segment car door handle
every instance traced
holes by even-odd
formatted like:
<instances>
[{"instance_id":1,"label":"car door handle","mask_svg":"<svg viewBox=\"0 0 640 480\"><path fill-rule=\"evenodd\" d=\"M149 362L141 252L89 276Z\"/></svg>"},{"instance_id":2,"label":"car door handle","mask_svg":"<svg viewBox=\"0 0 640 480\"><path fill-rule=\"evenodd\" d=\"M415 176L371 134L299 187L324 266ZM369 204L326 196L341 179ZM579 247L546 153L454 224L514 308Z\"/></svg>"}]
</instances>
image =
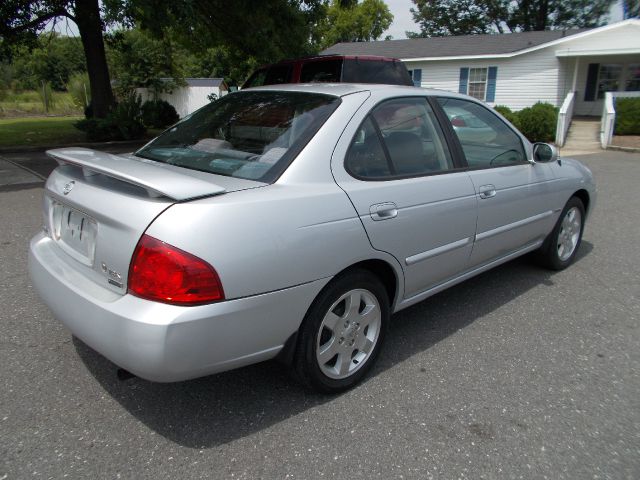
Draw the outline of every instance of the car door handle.
<instances>
[{"instance_id":1,"label":"car door handle","mask_svg":"<svg viewBox=\"0 0 640 480\"><path fill-rule=\"evenodd\" d=\"M387 202L385 203L375 204L370 207L370 215L374 221L378 221L390 219L396 217L398 213L397 206L394 202Z\"/></svg>"},{"instance_id":2,"label":"car door handle","mask_svg":"<svg viewBox=\"0 0 640 480\"><path fill-rule=\"evenodd\" d=\"M479 188L479 194L480 198L485 199L487 199L495 196L497 192L494 185L484 185L480 187Z\"/></svg>"}]
</instances>

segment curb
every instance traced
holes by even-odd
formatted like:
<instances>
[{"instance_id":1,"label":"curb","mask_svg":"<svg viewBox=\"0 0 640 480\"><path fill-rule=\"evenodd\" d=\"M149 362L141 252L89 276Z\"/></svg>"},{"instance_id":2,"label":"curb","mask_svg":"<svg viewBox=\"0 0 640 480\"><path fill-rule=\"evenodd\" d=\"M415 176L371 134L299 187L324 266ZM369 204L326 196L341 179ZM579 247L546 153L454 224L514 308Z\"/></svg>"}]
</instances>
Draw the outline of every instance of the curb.
<instances>
[{"instance_id":1,"label":"curb","mask_svg":"<svg viewBox=\"0 0 640 480\"><path fill-rule=\"evenodd\" d=\"M153 137L147 139L119 141L101 142L95 143L87 142L67 144L31 146L0 147L0 154L7 153L19 153L42 152L51 149L60 148L75 147L98 148L102 147L121 146L125 147L130 145L133 146L143 145L150 141Z\"/></svg>"},{"instance_id":2,"label":"curb","mask_svg":"<svg viewBox=\"0 0 640 480\"><path fill-rule=\"evenodd\" d=\"M606 149L606 150L610 150L619 151L630 153L640 153L640 148L630 147L624 147L620 146L608 145Z\"/></svg>"}]
</instances>

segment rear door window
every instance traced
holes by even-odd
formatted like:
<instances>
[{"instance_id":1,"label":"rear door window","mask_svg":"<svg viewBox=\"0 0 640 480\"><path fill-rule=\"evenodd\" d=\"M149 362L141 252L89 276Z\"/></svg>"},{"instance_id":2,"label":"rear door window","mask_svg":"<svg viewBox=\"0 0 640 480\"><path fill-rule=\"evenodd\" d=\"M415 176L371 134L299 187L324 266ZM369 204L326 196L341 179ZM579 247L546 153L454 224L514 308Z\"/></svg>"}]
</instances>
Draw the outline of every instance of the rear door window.
<instances>
[{"instance_id":1,"label":"rear door window","mask_svg":"<svg viewBox=\"0 0 640 480\"><path fill-rule=\"evenodd\" d=\"M345 162L346 169L354 176L364 179L388 179L428 175L452 170L454 166L441 129L433 111L424 98L416 97L389 100L377 106L363 123L354 137Z\"/></svg>"},{"instance_id":2,"label":"rear door window","mask_svg":"<svg viewBox=\"0 0 640 480\"><path fill-rule=\"evenodd\" d=\"M342 71L343 59L331 60L313 61L304 63L301 70L300 79L300 83L305 83L340 82Z\"/></svg>"}]
</instances>

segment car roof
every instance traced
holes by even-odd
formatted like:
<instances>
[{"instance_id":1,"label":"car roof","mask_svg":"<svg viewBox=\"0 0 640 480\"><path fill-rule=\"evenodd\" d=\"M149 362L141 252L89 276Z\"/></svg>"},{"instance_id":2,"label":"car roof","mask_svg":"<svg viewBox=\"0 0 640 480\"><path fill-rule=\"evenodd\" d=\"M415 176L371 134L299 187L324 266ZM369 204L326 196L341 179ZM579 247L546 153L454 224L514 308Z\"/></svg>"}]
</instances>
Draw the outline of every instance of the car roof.
<instances>
[{"instance_id":1,"label":"car roof","mask_svg":"<svg viewBox=\"0 0 640 480\"><path fill-rule=\"evenodd\" d=\"M409 86L385 84L368 84L346 83L310 83L280 84L255 87L244 89L241 91L290 91L326 94L340 97L363 91L379 92L385 91L391 96L412 95L443 95L455 97L464 97L464 96L448 91Z\"/></svg>"}]
</instances>

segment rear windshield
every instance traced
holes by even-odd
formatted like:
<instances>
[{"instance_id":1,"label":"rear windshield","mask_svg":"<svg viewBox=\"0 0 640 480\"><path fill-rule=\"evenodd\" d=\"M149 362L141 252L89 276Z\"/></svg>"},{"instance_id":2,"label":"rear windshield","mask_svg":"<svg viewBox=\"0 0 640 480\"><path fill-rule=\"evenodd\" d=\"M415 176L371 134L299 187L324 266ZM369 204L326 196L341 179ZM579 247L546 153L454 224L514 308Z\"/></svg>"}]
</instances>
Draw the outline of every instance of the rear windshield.
<instances>
[{"instance_id":1,"label":"rear windshield","mask_svg":"<svg viewBox=\"0 0 640 480\"><path fill-rule=\"evenodd\" d=\"M269 183L275 181L318 130L340 103L340 99L333 96L301 92L248 91L230 94L196 111L136 152L137 156L186 168L222 175L261 181Z\"/></svg>"},{"instance_id":2,"label":"rear windshield","mask_svg":"<svg viewBox=\"0 0 640 480\"><path fill-rule=\"evenodd\" d=\"M401 85L413 86L413 82L404 64L398 61L389 61L354 59L345 59L343 69L343 82L362 83L371 83Z\"/></svg>"}]
</instances>

